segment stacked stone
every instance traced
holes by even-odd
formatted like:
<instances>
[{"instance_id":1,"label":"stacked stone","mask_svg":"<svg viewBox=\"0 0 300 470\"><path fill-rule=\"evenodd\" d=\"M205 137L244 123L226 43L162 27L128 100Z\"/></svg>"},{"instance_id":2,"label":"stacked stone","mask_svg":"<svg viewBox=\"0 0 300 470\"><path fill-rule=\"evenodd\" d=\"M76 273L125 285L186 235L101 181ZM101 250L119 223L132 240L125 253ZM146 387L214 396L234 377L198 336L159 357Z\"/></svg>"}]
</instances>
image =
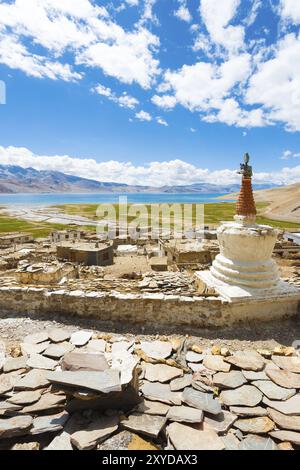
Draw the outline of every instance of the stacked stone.
<instances>
[{"instance_id":1,"label":"stacked stone","mask_svg":"<svg viewBox=\"0 0 300 470\"><path fill-rule=\"evenodd\" d=\"M237 203L236 210L236 215L244 217L255 217L257 212L256 210L254 198L253 193L251 177L243 175L241 187Z\"/></svg>"}]
</instances>

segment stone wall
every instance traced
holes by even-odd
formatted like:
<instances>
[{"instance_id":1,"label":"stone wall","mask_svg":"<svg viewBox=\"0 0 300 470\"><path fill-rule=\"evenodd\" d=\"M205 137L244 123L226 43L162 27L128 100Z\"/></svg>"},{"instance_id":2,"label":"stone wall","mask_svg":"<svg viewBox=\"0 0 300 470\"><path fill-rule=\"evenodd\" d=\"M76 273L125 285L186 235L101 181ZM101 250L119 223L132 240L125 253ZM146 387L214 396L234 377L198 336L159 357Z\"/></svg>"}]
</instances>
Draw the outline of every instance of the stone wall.
<instances>
[{"instance_id":1,"label":"stone wall","mask_svg":"<svg viewBox=\"0 0 300 470\"><path fill-rule=\"evenodd\" d=\"M68 316L94 317L103 321L125 322L146 325L189 325L193 327L204 327L227 326L234 323L253 320L266 321L293 316L299 312L299 301L295 300L288 303L283 299L268 303L253 301L237 303L231 303L220 298L186 297L173 295L153 294L121 294L117 292L107 293L97 291L93 292L54 290L30 287L26 288L11 288L1 287L0 292L0 313L27 314L49 313L49 315L62 314Z\"/></svg>"}]
</instances>

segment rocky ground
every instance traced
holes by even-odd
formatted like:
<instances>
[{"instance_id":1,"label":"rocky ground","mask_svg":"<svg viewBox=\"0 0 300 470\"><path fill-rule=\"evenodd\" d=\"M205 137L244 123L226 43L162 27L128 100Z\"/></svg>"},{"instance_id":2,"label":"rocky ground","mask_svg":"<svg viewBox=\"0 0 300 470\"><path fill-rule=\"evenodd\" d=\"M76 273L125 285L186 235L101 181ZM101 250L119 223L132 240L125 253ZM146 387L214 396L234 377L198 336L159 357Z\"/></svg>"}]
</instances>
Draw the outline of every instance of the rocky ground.
<instances>
[{"instance_id":1,"label":"rocky ground","mask_svg":"<svg viewBox=\"0 0 300 470\"><path fill-rule=\"evenodd\" d=\"M40 318L15 318L8 317L0 319L0 449L80 449L117 450L132 449L223 450L280 449L287 450L300 449L300 357L291 344L299 330L299 323L290 321L275 325L280 334L274 336L275 326L243 328L244 334L241 341L229 339L231 334L239 337L239 329L220 333L211 331L206 337L181 335L175 334L151 336L139 335L134 331L127 335L101 327L95 320L84 320L84 329L80 327L80 321L61 319L57 321ZM283 340L281 345L271 337Z\"/></svg>"}]
</instances>

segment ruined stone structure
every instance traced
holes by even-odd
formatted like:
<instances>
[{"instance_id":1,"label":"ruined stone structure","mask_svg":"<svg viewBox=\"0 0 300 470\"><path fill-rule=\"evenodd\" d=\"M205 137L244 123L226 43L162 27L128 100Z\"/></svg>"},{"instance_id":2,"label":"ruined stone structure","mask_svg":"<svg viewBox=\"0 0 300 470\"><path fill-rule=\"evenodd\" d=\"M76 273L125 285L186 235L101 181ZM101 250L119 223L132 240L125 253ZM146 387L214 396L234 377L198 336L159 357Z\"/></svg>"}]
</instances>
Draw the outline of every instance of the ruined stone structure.
<instances>
[{"instance_id":1,"label":"ruined stone structure","mask_svg":"<svg viewBox=\"0 0 300 470\"><path fill-rule=\"evenodd\" d=\"M0 236L0 248L7 248L16 244L22 244L29 243L33 241L33 237L31 233L28 233L17 232L13 233L7 233Z\"/></svg>"},{"instance_id":2,"label":"ruined stone structure","mask_svg":"<svg viewBox=\"0 0 300 470\"><path fill-rule=\"evenodd\" d=\"M61 243L67 241L78 241L82 239L85 235L85 232L80 230L75 230L69 229L71 230L53 230L50 234L50 241L53 243Z\"/></svg>"},{"instance_id":3,"label":"ruined stone structure","mask_svg":"<svg viewBox=\"0 0 300 470\"><path fill-rule=\"evenodd\" d=\"M16 271L16 279L22 284L35 285L45 285L58 284L63 278L68 279L75 278L78 274L78 270L73 264L69 263L59 263L55 262L53 263L25 264L20 266Z\"/></svg>"},{"instance_id":4,"label":"ruined stone structure","mask_svg":"<svg viewBox=\"0 0 300 470\"><path fill-rule=\"evenodd\" d=\"M201 242L196 240L191 240L173 239L167 241L159 240L159 245L162 253L168 258L168 262L170 263L174 262L179 265L200 264L210 264L214 256L212 248L213 248L212 244L208 247L205 242ZM216 255L218 251L218 249L216 245Z\"/></svg>"},{"instance_id":5,"label":"ruined stone structure","mask_svg":"<svg viewBox=\"0 0 300 470\"><path fill-rule=\"evenodd\" d=\"M113 248L111 244L97 243L78 243L64 242L57 246L57 258L61 260L68 260L68 261L89 266L105 266L113 264Z\"/></svg>"}]
</instances>

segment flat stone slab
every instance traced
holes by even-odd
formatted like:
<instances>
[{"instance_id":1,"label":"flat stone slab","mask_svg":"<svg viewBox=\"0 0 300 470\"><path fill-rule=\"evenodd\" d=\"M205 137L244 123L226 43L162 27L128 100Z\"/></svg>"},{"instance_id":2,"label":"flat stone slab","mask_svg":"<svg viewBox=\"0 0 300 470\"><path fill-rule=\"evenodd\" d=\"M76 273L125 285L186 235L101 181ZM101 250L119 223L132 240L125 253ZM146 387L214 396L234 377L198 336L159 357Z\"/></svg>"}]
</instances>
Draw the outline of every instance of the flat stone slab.
<instances>
[{"instance_id":1,"label":"flat stone slab","mask_svg":"<svg viewBox=\"0 0 300 470\"><path fill-rule=\"evenodd\" d=\"M3 366L3 372L6 373L7 373L18 370L19 369L26 369L26 365L27 357L21 356L22 357L12 358L7 358Z\"/></svg>"},{"instance_id":2,"label":"flat stone slab","mask_svg":"<svg viewBox=\"0 0 300 470\"><path fill-rule=\"evenodd\" d=\"M127 351L134 345L134 341L118 341L112 344L112 353Z\"/></svg>"},{"instance_id":3,"label":"flat stone slab","mask_svg":"<svg viewBox=\"0 0 300 470\"><path fill-rule=\"evenodd\" d=\"M245 417L252 417L267 416L268 414L267 410L265 408L261 407L246 407L230 406L230 412L238 416Z\"/></svg>"},{"instance_id":4,"label":"flat stone slab","mask_svg":"<svg viewBox=\"0 0 300 470\"><path fill-rule=\"evenodd\" d=\"M294 373L300 373L300 357L289 357L273 355L272 360L276 365L282 369L284 369Z\"/></svg>"},{"instance_id":5,"label":"flat stone slab","mask_svg":"<svg viewBox=\"0 0 300 470\"><path fill-rule=\"evenodd\" d=\"M34 414L37 413L54 409L61 408L65 403L66 399L65 395L60 395L48 393L47 393L43 395L42 395L40 399L35 403L31 405L27 406L23 408L22 413Z\"/></svg>"},{"instance_id":6,"label":"flat stone slab","mask_svg":"<svg viewBox=\"0 0 300 470\"><path fill-rule=\"evenodd\" d=\"M166 416L170 408L170 405L167 405L163 403L147 400L143 400L143 402L139 404L136 410L139 414L143 413L151 415Z\"/></svg>"},{"instance_id":7,"label":"flat stone slab","mask_svg":"<svg viewBox=\"0 0 300 470\"><path fill-rule=\"evenodd\" d=\"M24 356L30 356L33 354L40 354L44 352L50 344L49 340L45 342L39 343L38 344L28 343L21 343L20 348L21 346L21 351Z\"/></svg>"},{"instance_id":8,"label":"flat stone slab","mask_svg":"<svg viewBox=\"0 0 300 470\"><path fill-rule=\"evenodd\" d=\"M176 450L223 450L225 449L225 445L221 438L212 430L202 430L194 429L190 427L183 424L174 422L170 424L167 428L167 433L170 439Z\"/></svg>"},{"instance_id":9,"label":"flat stone slab","mask_svg":"<svg viewBox=\"0 0 300 470\"><path fill-rule=\"evenodd\" d=\"M183 376L178 378L171 381L170 383L170 387L171 391L178 391L182 390L187 387L189 387L192 383L193 378L192 374L186 374Z\"/></svg>"},{"instance_id":10,"label":"flat stone slab","mask_svg":"<svg viewBox=\"0 0 300 470\"><path fill-rule=\"evenodd\" d=\"M150 400L156 400L167 404L174 405L181 405L182 401L182 392L172 392L168 384L152 383L146 383L142 385L141 390L144 396Z\"/></svg>"},{"instance_id":11,"label":"flat stone slab","mask_svg":"<svg viewBox=\"0 0 300 470\"><path fill-rule=\"evenodd\" d=\"M241 371L232 371L227 373L225 372L220 372L214 375L213 378L213 384L218 387L220 388L229 389L234 389L239 387L247 383L247 381Z\"/></svg>"},{"instance_id":12,"label":"flat stone slab","mask_svg":"<svg viewBox=\"0 0 300 470\"><path fill-rule=\"evenodd\" d=\"M78 346L78 347L86 345L91 338L92 336L92 332L84 331L77 331L71 335L70 341L74 346Z\"/></svg>"},{"instance_id":13,"label":"flat stone slab","mask_svg":"<svg viewBox=\"0 0 300 470\"><path fill-rule=\"evenodd\" d=\"M232 426L238 418L237 417L237 416L227 411L222 411L222 412L215 416L205 416L204 421L204 423L208 425L218 434L222 435L226 433Z\"/></svg>"},{"instance_id":14,"label":"flat stone slab","mask_svg":"<svg viewBox=\"0 0 300 470\"><path fill-rule=\"evenodd\" d=\"M90 340L87 345L87 350L91 351L104 353L106 350L106 341L101 339L97 339L95 340Z\"/></svg>"},{"instance_id":15,"label":"flat stone slab","mask_svg":"<svg viewBox=\"0 0 300 470\"><path fill-rule=\"evenodd\" d=\"M71 434L71 442L77 449L82 450L87 450L94 449L97 445L108 437L118 429L119 422L119 418L115 416L111 417L99 416L99 417L92 419L92 421L82 429L76 431Z\"/></svg>"},{"instance_id":16,"label":"flat stone slab","mask_svg":"<svg viewBox=\"0 0 300 470\"><path fill-rule=\"evenodd\" d=\"M159 360L168 358L171 355L172 351L172 345L170 342L166 342L157 340L158 341L148 342L141 342L141 343L140 347L145 354L150 358Z\"/></svg>"},{"instance_id":17,"label":"flat stone slab","mask_svg":"<svg viewBox=\"0 0 300 470\"><path fill-rule=\"evenodd\" d=\"M72 351L72 350L76 347L68 342L61 342L63 343L56 344L52 344L49 346L47 348L42 354L46 356L55 359L59 359L66 354Z\"/></svg>"},{"instance_id":18,"label":"flat stone slab","mask_svg":"<svg viewBox=\"0 0 300 470\"><path fill-rule=\"evenodd\" d=\"M21 436L28 434L33 422L32 416L17 416L7 419L0 419L0 439Z\"/></svg>"},{"instance_id":19,"label":"flat stone slab","mask_svg":"<svg viewBox=\"0 0 300 470\"><path fill-rule=\"evenodd\" d=\"M34 390L47 387L49 385L49 381L47 380L46 375L49 373L45 370L40 370L34 369L30 371L22 378L18 380L15 384L15 390Z\"/></svg>"},{"instance_id":20,"label":"flat stone slab","mask_svg":"<svg viewBox=\"0 0 300 470\"><path fill-rule=\"evenodd\" d=\"M30 430L30 434L33 435L41 434L51 432L57 432L63 429L64 426L69 418L67 411L62 412L57 414L46 416L37 417L33 421L33 426Z\"/></svg>"},{"instance_id":21,"label":"flat stone slab","mask_svg":"<svg viewBox=\"0 0 300 470\"><path fill-rule=\"evenodd\" d=\"M268 408L268 413L271 419L276 423L277 427L278 427L285 430L290 430L300 432L300 416L289 416L270 408Z\"/></svg>"},{"instance_id":22,"label":"flat stone slab","mask_svg":"<svg viewBox=\"0 0 300 470\"><path fill-rule=\"evenodd\" d=\"M46 342L48 339L48 333L44 331L45 332L40 332L32 334L29 335L25 337L23 342L26 343L36 344Z\"/></svg>"},{"instance_id":23,"label":"flat stone slab","mask_svg":"<svg viewBox=\"0 0 300 470\"><path fill-rule=\"evenodd\" d=\"M146 414L140 414L135 412L131 414L128 418L121 421L122 426L127 430L135 432L140 433L153 438L157 438L159 434L164 426L166 422L166 418L161 416L157 416Z\"/></svg>"},{"instance_id":24,"label":"flat stone slab","mask_svg":"<svg viewBox=\"0 0 300 470\"><path fill-rule=\"evenodd\" d=\"M183 371L181 369L163 364L158 364L154 365L149 363L144 366L146 380L153 382L157 382L164 383L183 375Z\"/></svg>"},{"instance_id":25,"label":"flat stone slab","mask_svg":"<svg viewBox=\"0 0 300 470\"><path fill-rule=\"evenodd\" d=\"M65 451L65 450L69 451L73 450L72 444L71 443L71 439L70 435L66 432L63 431L62 433L55 437L45 449L45 450L56 451Z\"/></svg>"},{"instance_id":26,"label":"flat stone slab","mask_svg":"<svg viewBox=\"0 0 300 470\"><path fill-rule=\"evenodd\" d=\"M272 400L280 400L284 401L290 398L296 394L296 390L294 389L287 389L279 386L270 380L266 380L268 381L256 381L252 382L252 385L256 386L266 397Z\"/></svg>"},{"instance_id":27,"label":"flat stone slab","mask_svg":"<svg viewBox=\"0 0 300 470\"><path fill-rule=\"evenodd\" d=\"M268 369L270 368L266 369L266 373L270 379L278 385L285 388L294 389L299 389L300 387L300 374L296 374L291 372L287 370L275 369Z\"/></svg>"},{"instance_id":28,"label":"flat stone slab","mask_svg":"<svg viewBox=\"0 0 300 470\"><path fill-rule=\"evenodd\" d=\"M258 405L262 400L263 395L256 387L248 385L243 385L242 387L232 390L226 390L221 392L220 397L221 402L228 406L245 406L254 407Z\"/></svg>"},{"instance_id":29,"label":"flat stone slab","mask_svg":"<svg viewBox=\"0 0 300 470\"><path fill-rule=\"evenodd\" d=\"M234 434L230 433L228 435L222 436L222 441L223 441L225 446L225 450L231 451L235 451L239 450L239 446L240 442Z\"/></svg>"},{"instance_id":30,"label":"flat stone slab","mask_svg":"<svg viewBox=\"0 0 300 470\"><path fill-rule=\"evenodd\" d=\"M34 354L29 357L29 358L26 363L27 366L33 369L53 370L56 366L57 366L58 362L38 354Z\"/></svg>"},{"instance_id":31,"label":"flat stone slab","mask_svg":"<svg viewBox=\"0 0 300 470\"><path fill-rule=\"evenodd\" d=\"M3 395L4 395L12 390L15 384L19 379L19 377L18 376L14 376L11 374L0 374L0 396Z\"/></svg>"},{"instance_id":32,"label":"flat stone slab","mask_svg":"<svg viewBox=\"0 0 300 470\"><path fill-rule=\"evenodd\" d=\"M7 416L13 414L17 411L21 410L23 408L19 405L13 404L9 402L5 401L0 401L0 416Z\"/></svg>"},{"instance_id":33,"label":"flat stone slab","mask_svg":"<svg viewBox=\"0 0 300 470\"><path fill-rule=\"evenodd\" d=\"M66 371L106 371L109 367L108 363L104 355L100 353L76 352L70 352L65 355L61 363L62 369Z\"/></svg>"},{"instance_id":34,"label":"flat stone slab","mask_svg":"<svg viewBox=\"0 0 300 470\"><path fill-rule=\"evenodd\" d=\"M216 399L214 399L212 394L206 393L196 390L192 388L186 388L182 394L182 400L188 405L198 409L209 413L214 415L218 415L222 411L220 402Z\"/></svg>"},{"instance_id":35,"label":"flat stone slab","mask_svg":"<svg viewBox=\"0 0 300 470\"><path fill-rule=\"evenodd\" d=\"M244 433L259 434L266 434L271 431L275 428L275 424L274 423L269 417L265 416L263 417L256 417L248 419L238 419L234 424L234 426Z\"/></svg>"},{"instance_id":36,"label":"flat stone slab","mask_svg":"<svg viewBox=\"0 0 300 470\"><path fill-rule=\"evenodd\" d=\"M23 391L25 392L20 392L15 394L11 397L6 400L9 402L18 405L26 405L31 404L36 402L40 399L41 395L41 391Z\"/></svg>"},{"instance_id":37,"label":"flat stone slab","mask_svg":"<svg viewBox=\"0 0 300 470\"><path fill-rule=\"evenodd\" d=\"M108 393L114 391L121 391L120 376L120 372L109 368L108 370L102 372L90 371L75 371L52 372L48 373L47 378L51 383L55 383L64 386L86 389L104 393Z\"/></svg>"},{"instance_id":38,"label":"flat stone slab","mask_svg":"<svg viewBox=\"0 0 300 470\"><path fill-rule=\"evenodd\" d=\"M225 358L225 361L241 369L248 371L260 371L264 368L265 362L261 355L254 351L237 351L231 356Z\"/></svg>"},{"instance_id":39,"label":"flat stone slab","mask_svg":"<svg viewBox=\"0 0 300 470\"><path fill-rule=\"evenodd\" d=\"M188 351L186 354L186 360L187 362L196 363L202 362L205 356L202 354L197 353L192 351Z\"/></svg>"},{"instance_id":40,"label":"flat stone slab","mask_svg":"<svg viewBox=\"0 0 300 470\"><path fill-rule=\"evenodd\" d=\"M253 371L250 371L242 370L242 372L244 376L247 380L252 382L253 381L268 380L268 377L264 371L257 372Z\"/></svg>"},{"instance_id":41,"label":"flat stone slab","mask_svg":"<svg viewBox=\"0 0 300 470\"><path fill-rule=\"evenodd\" d=\"M294 444L298 446L300 446L300 433L291 431L281 430L279 431L273 431L270 433L271 437L272 437L279 440L280 441L285 442L289 442Z\"/></svg>"},{"instance_id":42,"label":"flat stone slab","mask_svg":"<svg viewBox=\"0 0 300 470\"><path fill-rule=\"evenodd\" d=\"M240 442L239 446L239 450L248 451L272 451L277 450L277 447L274 441L270 438L262 437L263 436L250 435Z\"/></svg>"},{"instance_id":43,"label":"flat stone slab","mask_svg":"<svg viewBox=\"0 0 300 470\"><path fill-rule=\"evenodd\" d=\"M170 408L167 414L167 419L170 421L176 422L197 423L201 423L203 420L204 415L202 410L185 406L175 406Z\"/></svg>"},{"instance_id":44,"label":"flat stone slab","mask_svg":"<svg viewBox=\"0 0 300 470\"><path fill-rule=\"evenodd\" d=\"M223 356L213 355L208 355L204 357L203 364L206 368L217 372L229 372L231 367L226 361L225 363Z\"/></svg>"},{"instance_id":45,"label":"flat stone slab","mask_svg":"<svg viewBox=\"0 0 300 470\"><path fill-rule=\"evenodd\" d=\"M263 399L263 403L267 406L280 412L287 415L295 415L300 416L300 395L298 394L285 401L273 401L266 398Z\"/></svg>"},{"instance_id":46,"label":"flat stone slab","mask_svg":"<svg viewBox=\"0 0 300 470\"><path fill-rule=\"evenodd\" d=\"M62 342L67 341L71 338L71 333L64 329L58 328L53 328L47 332L49 337L50 341L54 343L58 343Z\"/></svg>"}]
</instances>

